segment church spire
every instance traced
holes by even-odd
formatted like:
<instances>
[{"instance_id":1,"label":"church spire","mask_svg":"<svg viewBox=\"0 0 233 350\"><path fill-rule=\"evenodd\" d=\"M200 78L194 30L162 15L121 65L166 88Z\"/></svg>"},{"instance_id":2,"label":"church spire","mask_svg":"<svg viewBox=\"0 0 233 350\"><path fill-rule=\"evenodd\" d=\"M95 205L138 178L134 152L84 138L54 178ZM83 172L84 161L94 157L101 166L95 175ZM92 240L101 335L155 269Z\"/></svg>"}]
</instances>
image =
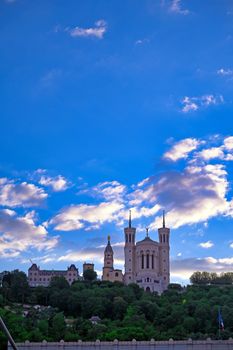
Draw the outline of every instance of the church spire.
<instances>
[{"instance_id":1,"label":"church spire","mask_svg":"<svg viewBox=\"0 0 233 350\"><path fill-rule=\"evenodd\" d=\"M129 210L129 228L131 228L131 210Z\"/></svg>"},{"instance_id":2,"label":"church spire","mask_svg":"<svg viewBox=\"0 0 233 350\"><path fill-rule=\"evenodd\" d=\"M149 228L147 226L146 231L146 237L149 237Z\"/></svg>"},{"instance_id":3,"label":"church spire","mask_svg":"<svg viewBox=\"0 0 233 350\"><path fill-rule=\"evenodd\" d=\"M167 227L165 225L165 210L163 210L163 228Z\"/></svg>"}]
</instances>

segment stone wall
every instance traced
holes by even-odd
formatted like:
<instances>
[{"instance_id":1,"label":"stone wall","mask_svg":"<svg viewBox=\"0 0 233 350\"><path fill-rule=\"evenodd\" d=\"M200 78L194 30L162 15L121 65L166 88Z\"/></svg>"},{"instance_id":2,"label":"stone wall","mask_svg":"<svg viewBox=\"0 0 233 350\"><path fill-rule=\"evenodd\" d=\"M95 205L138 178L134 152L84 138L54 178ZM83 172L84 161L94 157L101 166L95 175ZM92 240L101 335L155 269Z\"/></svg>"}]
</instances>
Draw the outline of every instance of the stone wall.
<instances>
[{"instance_id":1,"label":"stone wall","mask_svg":"<svg viewBox=\"0 0 233 350\"><path fill-rule=\"evenodd\" d=\"M66 342L62 341L52 343L44 341L40 343L31 343L27 341L24 343L18 343L17 346L18 350L233 350L233 339L230 338L229 340L212 340L210 339L198 341L194 341L190 339L183 341L174 341L171 339L168 341L154 341L153 339L150 341L138 341L134 340L130 341L120 341L106 342L98 340L94 342L84 342L80 341L76 342ZM7 349L12 350L10 344Z\"/></svg>"}]
</instances>

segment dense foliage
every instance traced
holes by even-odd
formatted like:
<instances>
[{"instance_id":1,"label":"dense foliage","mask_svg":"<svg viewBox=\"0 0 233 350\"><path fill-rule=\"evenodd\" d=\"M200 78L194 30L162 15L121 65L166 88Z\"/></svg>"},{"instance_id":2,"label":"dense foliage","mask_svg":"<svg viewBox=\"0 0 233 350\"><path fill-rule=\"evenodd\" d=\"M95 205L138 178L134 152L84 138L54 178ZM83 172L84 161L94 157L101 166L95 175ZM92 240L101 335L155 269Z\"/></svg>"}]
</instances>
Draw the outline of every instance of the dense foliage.
<instances>
[{"instance_id":1,"label":"dense foliage","mask_svg":"<svg viewBox=\"0 0 233 350\"><path fill-rule=\"evenodd\" d=\"M163 340L171 338L176 339L185 339L190 337L194 339L210 338L218 338L218 323L217 319L218 307L220 305L226 329L220 333L222 338L233 337L233 290L232 286L193 285L183 288L179 285L171 284L168 290L160 296L155 293L147 293L134 284L127 286L120 283L114 283L88 280L75 282L71 287L64 278L54 278L48 288L43 287L29 288L26 277L22 272L15 271L6 277L0 290L0 312L16 341L41 341L45 339L49 341L58 341L62 339L67 341L84 340L112 340L116 339L123 340L130 340L134 338L138 340ZM90 320L92 316L97 316L102 320L94 324ZM5 337L0 332L0 340Z\"/></svg>"},{"instance_id":2,"label":"dense foliage","mask_svg":"<svg viewBox=\"0 0 233 350\"><path fill-rule=\"evenodd\" d=\"M201 272L199 271L197 271L193 273L190 278L191 283L201 285L206 285L210 284L215 285L232 285L233 283L233 274L232 272L220 273L221 274L214 273L210 273L205 271Z\"/></svg>"}]
</instances>

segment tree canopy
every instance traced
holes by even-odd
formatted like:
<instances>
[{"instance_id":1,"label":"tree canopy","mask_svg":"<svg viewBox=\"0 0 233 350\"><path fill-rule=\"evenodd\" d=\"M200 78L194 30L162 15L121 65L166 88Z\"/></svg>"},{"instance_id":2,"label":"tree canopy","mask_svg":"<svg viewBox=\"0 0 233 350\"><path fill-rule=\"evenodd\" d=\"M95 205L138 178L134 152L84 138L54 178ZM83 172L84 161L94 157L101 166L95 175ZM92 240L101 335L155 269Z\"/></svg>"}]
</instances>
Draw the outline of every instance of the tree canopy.
<instances>
[{"instance_id":1,"label":"tree canopy","mask_svg":"<svg viewBox=\"0 0 233 350\"><path fill-rule=\"evenodd\" d=\"M26 283L24 274L14 270L0 290L0 312L16 341L40 341L44 339L48 341L58 341L62 339L67 341L86 340L112 340L116 339L123 340L148 340L152 338L156 340L181 339L194 338L192 339L218 338L218 307L221 306L222 316L224 320L225 328L221 333L222 339L233 337L233 289L231 285L226 284L210 285L208 275L196 273L192 278L194 284L186 287L176 284L171 284L168 289L160 296L156 293L146 293L135 284L125 285L118 282L113 283L95 280L77 281L70 286L63 278L54 278L49 287L43 287L29 288ZM0 332L0 341L5 337ZM202 279L202 283L198 282L199 275ZM99 322L92 322L96 318Z\"/></svg>"}]
</instances>

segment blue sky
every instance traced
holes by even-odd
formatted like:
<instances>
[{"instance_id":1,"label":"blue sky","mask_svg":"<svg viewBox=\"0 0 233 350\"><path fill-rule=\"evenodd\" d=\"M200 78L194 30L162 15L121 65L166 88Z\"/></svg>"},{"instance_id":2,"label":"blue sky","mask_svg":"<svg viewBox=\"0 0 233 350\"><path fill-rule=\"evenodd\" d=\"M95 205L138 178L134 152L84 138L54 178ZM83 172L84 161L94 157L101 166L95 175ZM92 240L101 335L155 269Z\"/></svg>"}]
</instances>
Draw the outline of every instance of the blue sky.
<instances>
[{"instance_id":1,"label":"blue sky","mask_svg":"<svg viewBox=\"0 0 233 350\"><path fill-rule=\"evenodd\" d=\"M161 222L161 213L164 208L167 213L167 223L171 230L171 276L173 281L186 282L193 271L200 269L219 272L233 270L233 239L231 233L233 222L232 182L233 140L232 120L233 64L233 3L226 0L187 1L183 0L65 1L0 0L0 109L1 113L0 164L0 269L28 269L31 259L44 268L64 268L74 262L82 272L83 261L93 261L97 271L101 271L103 251L107 235L111 234L116 267L123 268L123 229L127 222L128 210L132 209L133 223L138 228L137 239L144 238L146 225L150 227L150 237L157 239L157 229Z\"/></svg>"}]
</instances>

